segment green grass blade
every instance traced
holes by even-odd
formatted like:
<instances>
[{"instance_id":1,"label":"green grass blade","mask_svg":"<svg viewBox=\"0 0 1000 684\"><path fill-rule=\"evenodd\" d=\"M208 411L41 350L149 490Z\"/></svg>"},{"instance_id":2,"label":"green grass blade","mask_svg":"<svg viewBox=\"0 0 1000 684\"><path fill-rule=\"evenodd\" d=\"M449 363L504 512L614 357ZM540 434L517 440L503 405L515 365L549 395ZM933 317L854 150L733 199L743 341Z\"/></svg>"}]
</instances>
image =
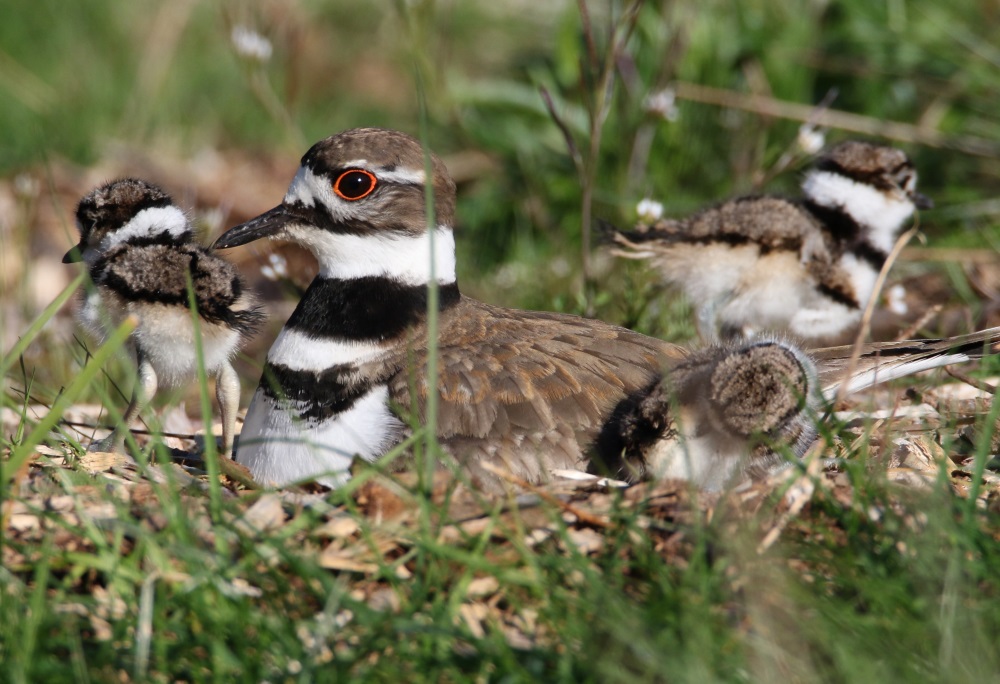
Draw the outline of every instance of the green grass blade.
<instances>
[{"instance_id":1,"label":"green grass blade","mask_svg":"<svg viewBox=\"0 0 1000 684\"><path fill-rule=\"evenodd\" d=\"M188 302L192 323L196 357L197 376L201 408L201 414L204 426L204 451L203 456L207 472L211 515L214 522L221 521L221 485L219 479L219 465L212 424L213 420L212 405L208 390L208 381L205 365L200 323L194 289L190 273L185 274L187 280Z\"/></svg>"},{"instance_id":2,"label":"green grass blade","mask_svg":"<svg viewBox=\"0 0 1000 684\"><path fill-rule=\"evenodd\" d=\"M438 449L437 434L438 396L437 391L438 369L438 344L439 290L436 273L435 254L435 244L436 220L434 199L433 166L427 142L429 136L427 117L426 94L419 70L417 70L417 86L419 103L420 129L424 150L425 195L426 227L427 225L430 264L427 301L428 352L427 375L428 392L425 417L426 430L425 471L428 490L432 487Z\"/></svg>"},{"instance_id":3,"label":"green grass blade","mask_svg":"<svg viewBox=\"0 0 1000 684\"><path fill-rule=\"evenodd\" d=\"M46 612L46 593L48 589L50 573L50 562L52 555L52 543L48 541L35 569L33 580L33 587L29 601L30 609L22 624L21 644L15 659L12 675L12 681L19 682L32 681L28 675L38 641L39 630Z\"/></svg>"},{"instance_id":4,"label":"green grass blade","mask_svg":"<svg viewBox=\"0 0 1000 684\"><path fill-rule=\"evenodd\" d=\"M137 325L137 320L129 318L116 329L94 354L90 361L58 397L47 414L40 420L20 445L13 450L0 478L0 486L6 487L14 475L32 455L34 447L43 441L49 432L57 425L63 414L96 377L105 363L121 348Z\"/></svg>"},{"instance_id":5,"label":"green grass blade","mask_svg":"<svg viewBox=\"0 0 1000 684\"><path fill-rule=\"evenodd\" d=\"M5 376L11 367L38 335L44 326L55 314L73 295L88 276L87 271L81 271L79 275L50 303L32 323L11 349L0 360L0 376Z\"/></svg>"}]
</instances>

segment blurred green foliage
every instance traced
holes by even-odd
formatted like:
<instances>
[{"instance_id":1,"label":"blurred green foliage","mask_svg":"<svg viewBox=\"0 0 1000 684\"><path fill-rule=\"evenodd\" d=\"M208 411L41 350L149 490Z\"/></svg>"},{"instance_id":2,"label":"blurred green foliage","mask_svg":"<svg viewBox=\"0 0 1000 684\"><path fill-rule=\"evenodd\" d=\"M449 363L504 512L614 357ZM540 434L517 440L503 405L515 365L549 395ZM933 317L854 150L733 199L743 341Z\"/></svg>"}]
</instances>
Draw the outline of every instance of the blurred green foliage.
<instances>
[{"instance_id":1,"label":"blurred green foliage","mask_svg":"<svg viewBox=\"0 0 1000 684\"><path fill-rule=\"evenodd\" d=\"M490 153L498 165L463 191L461 212L466 268L480 272L512 259L547 260L555 253L568 254L575 271L579 230L579 185L560 133L547 113L537 90L544 85L581 143L587 134L584 104L591 81L576 3L376 2L363 6L334 2L153 2L6 0L0 36L0 173L7 174L60 156L85 165L100 156L109 139L185 155L204 145L301 152L302 145L346 127L377 124L416 132L416 70L422 73L431 116L430 143L441 154L474 147ZM874 117L921 124L947 132L1000 140L1000 53L991 38L1000 32L1000 8L983 0L886 2L793 0L782 4L758 0L687 2L646 2L623 56L600 151L596 215L617 222L630 222L635 202L648 193L664 200L668 213L684 213L729 194L756 190L754 179L793 143L799 124L681 100L675 122L649 115L643 102L675 79L805 104L818 103L832 87L839 92L833 107ZM1000 160L909 144L921 171L923 187L949 212L928 215L924 225L932 235L994 226L996 213L961 206L992 197L1000 175ZM237 25L256 30L271 41L274 55L263 63L238 55L230 37ZM620 2L590 2L596 51L603 51ZM769 188L794 191L796 175L785 172Z\"/></svg>"},{"instance_id":2,"label":"blurred green foliage","mask_svg":"<svg viewBox=\"0 0 1000 684\"><path fill-rule=\"evenodd\" d=\"M272 681L329 677L329 671L375 680L644 681L687 680L982 681L996 673L997 595L996 499L984 513L950 495L920 492L921 521L893 504L884 481L868 472L867 443L854 444L844 467L857 496L848 505L823 491L770 556L752 548L764 522L755 520L728 537L723 511L691 534L690 562L666 565L656 536L624 512L594 562L564 546L526 547L491 569L516 607L531 606L551 642L517 650L496 629L476 638L458 620L457 605L473 570L482 574L489 532L456 545L441 544L435 529L414 542L411 558L421 571L404 583L382 568L403 602L397 615L374 610L352 596L344 576L320 569L289 528L260 537L220 526L217 545L203 544L174 487L157 490L168 515L161 529L115 527L113 542L88 521L95 552L44 553L33 567L0 571L0 639L0 680L101 681L142 672L135 643L140 605L150 608L151 671L163 681L226 676ZM0 177L61 160L91 165L116 141L160 155L191 156L204 146L300 154L309 142L354 125L381 125L417 133L417 81L428 96L431 147L445 156L472 149L486 152L493 163L461 177L459 242L463 288L499 303L580 311L581 178L538 91L544 86L579 149L586 148L596 75L576 2L386 0L363 3L315 0L250 2L5 0L0 14ZM678 80L810 105L837 89L833 108L1000 142L1000 8L994 0L786 0L648 1L618 62L613 96L596 161L595 217L627 225L645 195L664 201L668 214L681 214L732 194L766 189L794 193L804 156L776 175L775 165L795 144L799 123L679 100L673 121L647 111L647 98ZM921 187L940 207L920 217L925 231L940 244L998 246L1000 159L922 145L905 145L921 171ZM597 315L676 340L693 335L685 303L661 294L639 265L599 263ZM110 618L114 639L94 640L84 617L55 605L99 602L80 588L82 582L122 598L125 617ZM348 647L320 666L302 635L320 631L344 605L356 614ZM601 57L625 2L588 2L594 50ZM238 26L259 32L273 47L266 61L238 55L231 36ZM226 592L235 578L262 589L258 598ZM35 387L24 377L34 396L55 397L58 385ZM168 580L175 560L186 568L190 581ZM94 484L91 476L75 472L66 489ZM831 130L830 141L852 135Z\"/></svg>"},{"instance_id":3,"label":"blurred green foliage","mask_svg":"<svg viewBox=\"0 0 1000 684\"><path fill-rule=\"evenodd\" d=\"M579 150L586 152L593 130L587 121L602 61L629 2L614 0L586 3L591 31L585 31L577 2L386 0L358 5L320 0L121 3L111 0L66 4L50 0L6 0L0 31L0 176L63 159L86 166L116 142L156 155L192 156L204 147L300 155L309 143L339 130L368 124L418 132L418 88L426 95L431 148L446 156L473 150L485 153L491 163L475 165L459 174L459 276L467 293L501 304L589 313L672 339L686 339L693 333L684 301L664 297L642 265L615 263L594 247L588 307L583 282L581 177L539 92L544 88ZM603 121L594 167L593 217L624 226L634 221L636 202L647 195L663 201L667 215L682 215L730 195L766 191L793 193L807 157L795 148L800 122L678 99L664 118L647 104L677 81L809 106L835 93L831 107L883 121L907 122L951 141L973 135L1000 151L1000 53L991 38L1000 34L1000 8L984 0L956 0L945 7L935 0L735 1L650 0L642 5L632 35L616 58L607 119ZM1000 158L908 142L921 174L921 189L937 201L937 209L921 214L921 227L933 245L990 247L998 246ZM232 34L241 28L261 34L272 48L265 60L239 53ZM828 142L857 135L831 129Z\"/></svg>"}]
</instances>

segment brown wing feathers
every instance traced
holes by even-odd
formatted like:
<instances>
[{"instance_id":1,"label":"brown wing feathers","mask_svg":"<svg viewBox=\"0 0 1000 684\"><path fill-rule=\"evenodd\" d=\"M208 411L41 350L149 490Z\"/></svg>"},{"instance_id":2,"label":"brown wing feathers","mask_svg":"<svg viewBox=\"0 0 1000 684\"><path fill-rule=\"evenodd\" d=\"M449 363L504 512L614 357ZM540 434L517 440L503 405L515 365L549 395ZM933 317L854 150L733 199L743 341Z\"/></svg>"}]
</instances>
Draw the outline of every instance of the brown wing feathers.
<instances>
[{"instance_id":1,"label":"brown wing feathers","mask_svg":"<svg viewBox=\"0 0 1000 684\"><path fill-rule=\"evenodd\" d=\"M679 348L614 326L553 314L536 313L522 318L506 316L503 311L464 297L461 303L442 316L440 338L462 342L439 349L439 437L458 448L475 446L481 452L487 445L474 443L478 439L514 438L556 430L560 426L574 426L583 433L595 433L613 406L629 393L649 383L665 359L683 355ZM394 400L402 406L410 405L410 377L402 370L394 379L390 390ZM427 377L420 373L414 381L417 392L417 406L422 416L429 389ZM426 353L418 342L415 368L426 367ZM477 355L470 358L464 345L477 348Z\"/></svg>"}]
</instances>

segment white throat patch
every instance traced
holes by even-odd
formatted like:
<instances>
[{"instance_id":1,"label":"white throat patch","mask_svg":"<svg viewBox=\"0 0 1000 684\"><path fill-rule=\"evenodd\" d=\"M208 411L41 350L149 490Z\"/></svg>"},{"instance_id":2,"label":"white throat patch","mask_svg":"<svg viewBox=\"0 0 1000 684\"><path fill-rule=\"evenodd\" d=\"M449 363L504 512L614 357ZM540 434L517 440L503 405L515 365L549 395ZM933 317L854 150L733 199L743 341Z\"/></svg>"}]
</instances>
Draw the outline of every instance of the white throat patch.
<instances>
[{"instance_id":1,"label":"white throat patch","mask_svg":"<svg viewBox=\"0 0 1000 684\"><path fill-rule=\"evenodd\" d=\"M328 279L354 279L366 277L389 277L409 285L424 285L432 280L431 237L428 232L418 236L387 234L352 235L332 233L309 227L290 225L284 233L311 251L317 258L320 269L319 276ZM454 234L449 226L439 226L433 234L433 278L440 284L450 284L456 281L456 266Z\"/></svg>"}]
</instances>

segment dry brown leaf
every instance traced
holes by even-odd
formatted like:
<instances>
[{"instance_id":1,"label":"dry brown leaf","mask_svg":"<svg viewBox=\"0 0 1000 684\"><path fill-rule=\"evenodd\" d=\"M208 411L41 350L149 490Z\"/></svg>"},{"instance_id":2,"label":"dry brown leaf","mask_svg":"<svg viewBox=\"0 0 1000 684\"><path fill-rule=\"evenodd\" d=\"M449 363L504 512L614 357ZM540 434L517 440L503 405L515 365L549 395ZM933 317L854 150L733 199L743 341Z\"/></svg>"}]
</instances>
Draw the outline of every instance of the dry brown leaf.
<instances>
[{"instance_id":1,"label":"dry brown leaf","mask_svg":"<svg viewBox=\"0 0 1000 684\"><path fill-rule=\"evenodd\" d=\"M341 513L329 520L312 532L315 536L323 538L343 539L353 535L359 530L360 525L353 517L346 513Z\"/></svg>"},{"instance_id":2,"label":"dry brown leaf","mask_svg":"<svg viewBox=\"0 0 1000 684\"><path fill-rule=\"evenodd\" d=\"M493 595L499 588L499 582L496 577L490 576L475 578L470 581L466 590L466 596L469 598L478 598Z\"/></svg>"},{"instance_id":3,"label":"dry brown leaf","mask_svg":"<svg viewBox=\"0 0 1000 684\"><path fill-rule=\"evenodd\" d=\"M123 454L111 452L86 452L78 458L78 462L82 468L89 473L94 474L110 470L115 467L120 467L126 465L130 459Z\"/></svg>"},{"instance_id":4,"label":"dry brown leaf","mask_svg":"<svg viewBox=\"0 0 1000 684\"><path fill-rule=\"evenodd\" d=\"M489 610L485 605L478 603L463 603L459 608L459 614L462 620L468 628L471 634L478 639L482 639L487 635L483 624L486 620L489 614Z\"/></svg>"},{"instance_id":5,"label":"dry brown leaf","mask_svg":"<svg viewBox=\"0 0 1000 684\"><path fill-rule=\"evenodd\" d=\"M604 536L591 528L584 528L580 529L567 529L567 537L576 547L579 552L585 555L589 555L595 553L603 548L604 544Z\"/></svg>"},{"instance_id":6,"label":"dry brown leaf","mask_svg":"<svg viewBox=\"0 0 1000 684\"><path fill-rule=\"evenodd\" d=\"M265 493L252 505L244 512L243 516L235 521L235 526L248 535L253 535L273 530L284 524L286 518L281 497L273 493Z\"/></svg>"}]
</instances>

